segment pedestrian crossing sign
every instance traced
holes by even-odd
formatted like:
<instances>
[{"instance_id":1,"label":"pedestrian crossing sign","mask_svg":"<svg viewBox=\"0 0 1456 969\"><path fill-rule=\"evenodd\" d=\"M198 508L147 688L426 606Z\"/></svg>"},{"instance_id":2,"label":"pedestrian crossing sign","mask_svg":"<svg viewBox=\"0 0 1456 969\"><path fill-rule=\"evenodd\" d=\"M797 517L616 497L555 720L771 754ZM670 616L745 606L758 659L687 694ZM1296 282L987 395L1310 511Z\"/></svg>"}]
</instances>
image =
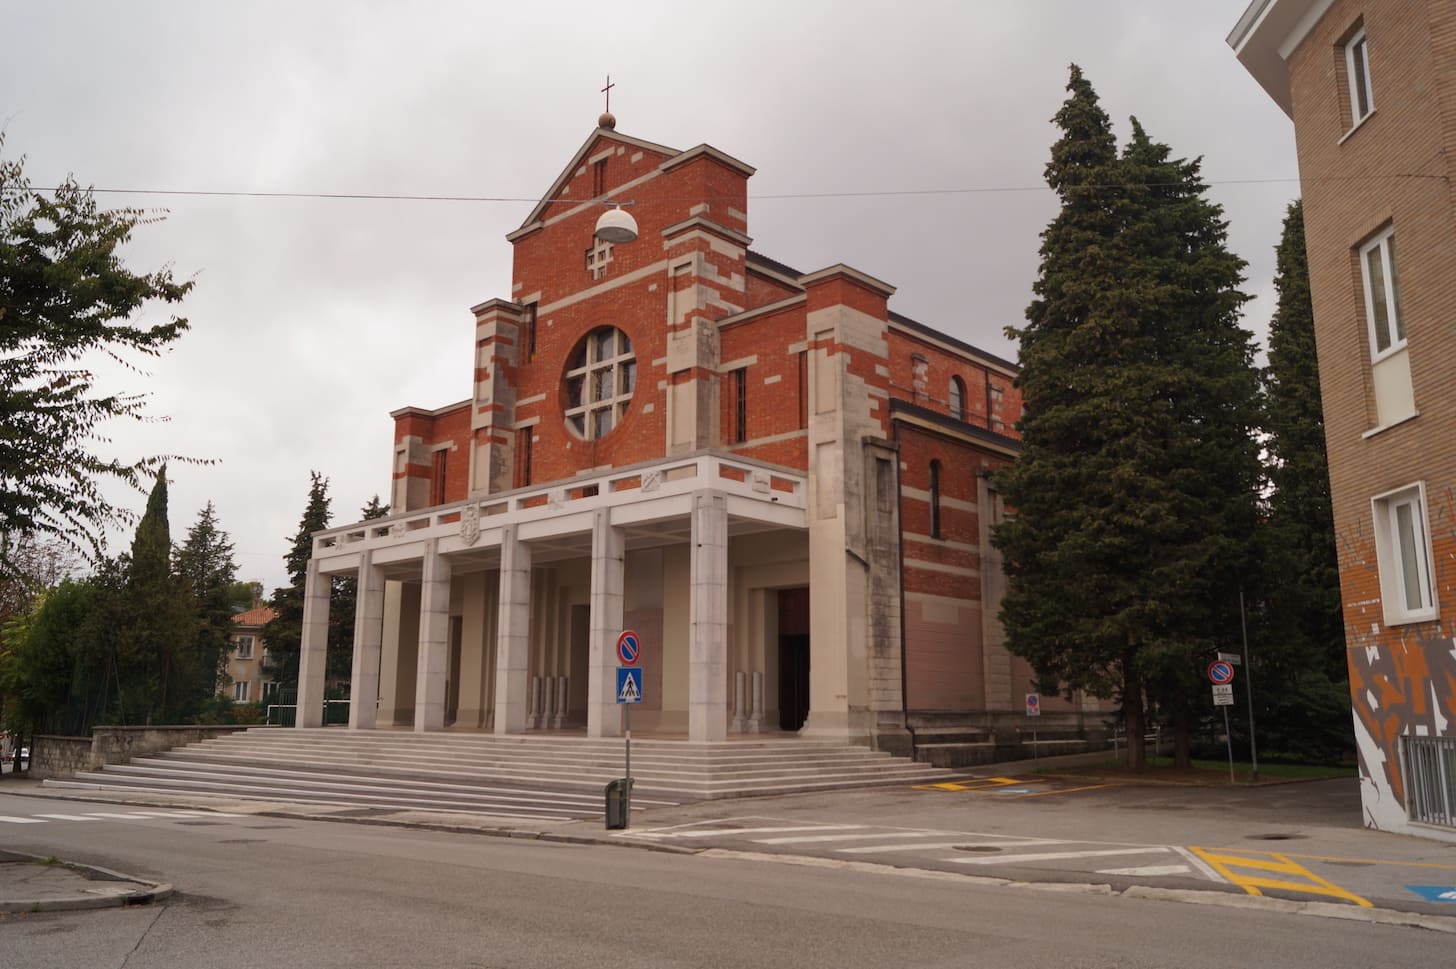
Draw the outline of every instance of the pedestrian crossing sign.
<instances>
[{"instance_id":1,"label":"pedestrian crossing sign","mask_svg":"<svg viewBox=\"0 0 1456 969\"><path fill-rule=\"evenodd\" d=\"M643 698L642 681L642 669L637 667L618 667L617 672L617 685L616 698L618 703L641 703Z\"/></svg>"}]
</instances>

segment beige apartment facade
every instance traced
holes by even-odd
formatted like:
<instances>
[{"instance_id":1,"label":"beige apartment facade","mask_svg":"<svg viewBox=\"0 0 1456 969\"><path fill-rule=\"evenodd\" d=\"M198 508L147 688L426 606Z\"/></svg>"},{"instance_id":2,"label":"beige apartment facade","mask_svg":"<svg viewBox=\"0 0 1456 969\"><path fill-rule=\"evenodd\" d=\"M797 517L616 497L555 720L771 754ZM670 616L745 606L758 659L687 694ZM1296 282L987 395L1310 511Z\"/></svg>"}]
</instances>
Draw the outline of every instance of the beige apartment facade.
<instances>
[{"instance_id":1,"label":"beige apartment facade","mask_svg":"<svg viewBox=\"0 0 1456 969\"><path fill-rule=\"evenodd\" d=\"M1293 121L1296 136L1340 571L1352 704L1367 826L1456 841L1456 457L1456 181L1456 3L1444 0L1256 0L1228 38L1241 62Z\"/></svg>"}]
</instances>

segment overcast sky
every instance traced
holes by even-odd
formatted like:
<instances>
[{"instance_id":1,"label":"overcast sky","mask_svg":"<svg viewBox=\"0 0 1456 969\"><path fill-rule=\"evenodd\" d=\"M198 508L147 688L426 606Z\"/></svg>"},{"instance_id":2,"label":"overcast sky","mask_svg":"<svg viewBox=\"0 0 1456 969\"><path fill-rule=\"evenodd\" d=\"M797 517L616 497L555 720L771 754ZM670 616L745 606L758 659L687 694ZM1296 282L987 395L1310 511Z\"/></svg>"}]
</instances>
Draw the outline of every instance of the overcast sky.
<instances>
[{"instance_id":1,"label":"overcast sky","mask_svg":"<svg viewBox=\"0 0 1456 969\"><path fill-rule=\"evenodd\" d=\"M1272 304L1273 253L1286 203L1298 194L1292 125L1242 68L1224 42L1247 0L1098 0L743 2L711 7L629 0L584 3L168 2L0 3L0 116L7 158L23 154L32 184L51 186L68 173L97 188L540 197L596 126L608 72L619 132L685 150L704 141L752 165L748 227L756 250L806 272L842 261L899 287L891 308L1007 358L1017 355L1002 328L1021 321L1038 267L1039 235L1057 206L1042 177L1071 61L1081 65L1123 138L1132 114L1179 155L1202 156L1213 198L1226 208L1232 248L1248 261L1246 323L1262 344ZM503 237L529 214L531 202L344 201L104 194L102 204L166 207L167 221L140 230L126 255L137 270L168 263L197 286L183 308L193 328L144 378L118 375L116 387L151 390L153 411L169 423L111 428L119 455L172 452L219 460L213 467L172 466L171 527L178 540L209 499L236 545L240 577L279 586L313 468L329 476L335 524L349 523L373 493L388 499L393 408L442 406L470 396L474 303L510 295L511 248Z\"/></svg>"}]
</instances>

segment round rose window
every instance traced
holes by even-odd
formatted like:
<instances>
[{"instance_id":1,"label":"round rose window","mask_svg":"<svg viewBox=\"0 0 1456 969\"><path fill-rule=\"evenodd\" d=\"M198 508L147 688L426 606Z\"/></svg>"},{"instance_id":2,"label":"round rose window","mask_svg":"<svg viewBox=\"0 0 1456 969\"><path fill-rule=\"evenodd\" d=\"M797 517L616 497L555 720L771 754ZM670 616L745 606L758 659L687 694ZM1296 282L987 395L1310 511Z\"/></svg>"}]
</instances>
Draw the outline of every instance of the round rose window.
<instances>
[{"instance_id":1,"label":"round rose window","mask_svg":"<svg viewBox=\"0 0 1456 969\"><path fill-rule=\"evenodd\" d=\"M567 423L580 437L597 440L607 435L626 414L636 380L636 364L631 342L625 333L613 327L601 327L588 333L569 356L565 375Z\"/></svg>"}]
</instances>

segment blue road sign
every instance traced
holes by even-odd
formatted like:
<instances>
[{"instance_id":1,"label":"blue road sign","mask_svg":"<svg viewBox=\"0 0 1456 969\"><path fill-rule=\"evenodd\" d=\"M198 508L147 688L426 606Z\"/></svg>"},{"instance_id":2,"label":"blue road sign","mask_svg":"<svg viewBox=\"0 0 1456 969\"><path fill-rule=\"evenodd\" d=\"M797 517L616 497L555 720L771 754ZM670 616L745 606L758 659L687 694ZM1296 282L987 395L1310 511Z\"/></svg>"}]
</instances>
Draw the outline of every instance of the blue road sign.
<instances>
[{"instance_id":1,"label":"blue road sign","mask_svg":"<svg viewBox=\"0 0 1456 969\"><path fill-rule=\"evenodd\" d=\"M642 668L630 667L618 667L617 672L617 686L616 697L618 703L641 703L643 699L642 678Z\"/></svg>"},{"instance_id":2,"label":"blue road sign","mask_svg":"<svg viewBox=\"0 0 1456 969\"><path fill-rule=\"evenodd\" d=\"M636 664L640 655L640 638L635 631L629 629L621 632L617 641L617 652L621 663L625 666L632 666Z\"/></svg>"},{"instance_id":3,"label":"blue road sign","mask_svg":"<svg viewBox=\"0 0 1456 969\"><path fill-rule=\"evenodd\" d=\"M1235 673L1233 665L1222 659L1209 664L1207 672L1208 677L1212 684L1220 685L1232 683Z\"/></svg>"},{"instance_id":4,"label":"blue road sign","mask_svg":"<svg viewBox=\"0 0 1456 969\"><path fill-rule=\"evenodd\" d=\"M1433 902L1439 902L1456 903L1456 886L1440 886L1406 885L1407 889L1427 900Z\"/></svg>"}]
</instances>

